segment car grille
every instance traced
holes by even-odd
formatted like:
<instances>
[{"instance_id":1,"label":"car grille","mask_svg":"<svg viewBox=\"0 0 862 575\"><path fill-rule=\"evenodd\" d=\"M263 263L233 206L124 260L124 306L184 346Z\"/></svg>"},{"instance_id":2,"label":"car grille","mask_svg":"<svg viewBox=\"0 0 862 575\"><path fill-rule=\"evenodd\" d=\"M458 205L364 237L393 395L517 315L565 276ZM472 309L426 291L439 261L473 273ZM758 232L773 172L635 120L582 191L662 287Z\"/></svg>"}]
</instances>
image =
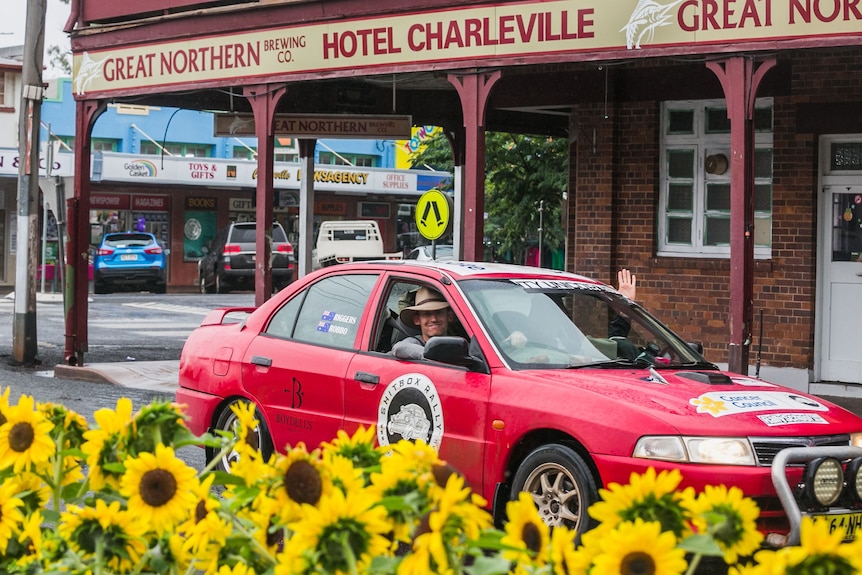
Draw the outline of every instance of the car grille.
<instances>
[{"instance_id":1,"label":"car grille","mask_svg":"<svg viewBox=\"0 0 862 575\"><path fill-rule=\"evenodd\" d=\"M764 438L756 437L750 438L753 447L757 458L758 464L762 466L771 466L776 454L783 449L795 447L836 446L845 446L849 445L850 438L848 434L840 434L838 435L801 437L789 438L785 437L777 438Z\"/></svg>"}]
</instances>

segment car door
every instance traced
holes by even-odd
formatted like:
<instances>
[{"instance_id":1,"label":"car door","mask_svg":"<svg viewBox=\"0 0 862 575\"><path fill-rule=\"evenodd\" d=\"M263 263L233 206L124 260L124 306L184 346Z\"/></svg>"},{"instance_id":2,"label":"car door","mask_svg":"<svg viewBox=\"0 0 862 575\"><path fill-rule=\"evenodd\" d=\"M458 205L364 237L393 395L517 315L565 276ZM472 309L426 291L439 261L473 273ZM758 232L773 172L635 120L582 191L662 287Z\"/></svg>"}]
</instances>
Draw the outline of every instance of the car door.
<instances>
[{"instance_id":1,"label":"car door","mask_svg":"<svg viewBox=\"0 0 862 575\"><path fill-rule=\"evenodd\" d=\"M390 277L381 291L373 324L369 326L366 348L352 358L346 379L345 394L345 428L350 434L360 426L375 426L379 445L395 444L402 439L414 440L421 439L437 449L441 457L464 475L472 488L480 493L483 485L483 461L488 430L487 407L490 390L490 374L469 371L465 368L421 360L401 360L384 352L391 347L392 336L387 324L405 303L405 295L421 285L432 287L445 295L458 319L454 332L470 334L471 330L463 310L468 309L451 293L447 293L442 284L399 275Z\"/></svg>"},{"instance_id":2,"label":"car door","mask_svg":"<svg viewBox=\"0 0 862 575\"><path fill-rule=\"evenodd\" d=\"M274 312L263 332L254 338L243 356L243 386L263 411L276 449L283 450L286 445L303 441L310 450L322 443L334 439L343 423L345 373L356 351L356 342L365 308L378 278L378 274L338 273L322 278L293 296Z\"/></svg>"}]
</instances>

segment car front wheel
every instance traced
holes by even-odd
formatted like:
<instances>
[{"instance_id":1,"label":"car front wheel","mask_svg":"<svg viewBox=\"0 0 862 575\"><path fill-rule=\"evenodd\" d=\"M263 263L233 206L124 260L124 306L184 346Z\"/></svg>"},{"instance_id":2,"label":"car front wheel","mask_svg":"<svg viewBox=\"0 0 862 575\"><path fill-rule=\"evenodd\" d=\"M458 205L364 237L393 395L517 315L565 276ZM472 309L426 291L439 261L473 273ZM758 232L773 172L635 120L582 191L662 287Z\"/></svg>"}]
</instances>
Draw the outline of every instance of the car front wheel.
<instances>
[{"instance_id":1,"label":"car front wheel","mask_svg":"<svg viewBox=\"0 0 862 575\"><path fill-rule=\"evenodd\" d=\"M229 288L227 284L218 272L216 272L215 277L215 289L216 293L221 294L225 294L229 292Z\"/></svg>"},{"instance_id":2,"label":"car front wheel","mask_svg":"<svg viewBox=\"0 0 862 575\"><path fill-rule=\"evenodd\" d=\"M594 478L587 465L579 454L569 447L561 444L551 444L537 448L527 456L518 468L513 480L510 498L517 499L520 492L529 492L539 511L541 518L551 527L563 525L581 534L594 526L587 512L589 506L598 501L598 492Z\"/></svg>"},{"instance_id":3,"label":"car front wheel","mask_svg":"<svg viewBox=\"0 0 862 575\"><path fill-rule=\"evenodd\" d=\"M272 441L262 416L257 409L254 413L259 425L248 433L246 441L260 452L264 460L268 459L273 452ZM245 399L237 399L224 406L220 413L215 426L215 431L225 431L236 437L241 422L230 407L235 404L248 403ZM240 453L234 448L222 454L216 464L216 469L230 473L232 465L236 464L240 458ZM220 455L214 448L206 447L206 454L208 463Z\"/></svg>"},{"instance_id":4,"label":"car front wheel","mask_svg":"<svg viewBox=\"0 0 862 575\"><path fill-rule=\"evenodd\" d=\"M202 270L199 274L199 288L201 294L210 294L214 292L214 287L206 285L205 273Z\"/></svg>"}]
</instances>

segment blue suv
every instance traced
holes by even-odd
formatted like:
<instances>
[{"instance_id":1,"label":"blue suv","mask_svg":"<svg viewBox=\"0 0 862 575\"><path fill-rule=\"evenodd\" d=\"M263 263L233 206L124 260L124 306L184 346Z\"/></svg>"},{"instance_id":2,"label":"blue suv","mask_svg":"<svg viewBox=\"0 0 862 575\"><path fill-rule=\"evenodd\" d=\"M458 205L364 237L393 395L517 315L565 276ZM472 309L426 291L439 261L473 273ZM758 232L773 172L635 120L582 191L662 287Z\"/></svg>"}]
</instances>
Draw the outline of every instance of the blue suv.
<instances>
[{"instance_id":1,"label":"blue suv","mask_svg":"<svg viewBox=\"0 0 862 575\"><path fill-rule=\"evenodd\" d=\"M106 233L95 252L93 265L94 275L94 294L106 294L122 287L145 289L158 293L166 293L166 264L164 251L155 236L151 233L139 232Z\"/></svg>"}]
</instances>

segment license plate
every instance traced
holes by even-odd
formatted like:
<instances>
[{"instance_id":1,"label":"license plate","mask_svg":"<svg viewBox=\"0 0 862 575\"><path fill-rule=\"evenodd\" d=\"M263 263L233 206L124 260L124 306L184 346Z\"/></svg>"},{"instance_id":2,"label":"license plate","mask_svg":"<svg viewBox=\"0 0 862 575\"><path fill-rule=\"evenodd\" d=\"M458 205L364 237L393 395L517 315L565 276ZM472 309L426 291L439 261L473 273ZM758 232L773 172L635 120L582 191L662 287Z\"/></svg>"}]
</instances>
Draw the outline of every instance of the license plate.
<instances>
[{"instance_id":1,"label":"license plate","mask_svg":"<svg viewBox=\"0 0 862 575\"><path fill-rule=\"evenodd\" d=\"M121 261L136 261L138 258L136 254L122 254L120 257Z\"/></svg>"},{"instance_id":2,"label":"license plate","mask_svg":"<svg viewBox=\"0 0 862 575\"><path fill-rule=\"evenodd\" d=\"M857 533L862 533L862 512L850 512L846 513L842 513L822 515L813 515L812 518L818 522L828 522L830 534L836 531L843 531L845 541L850 541L854 540Z\"/></svg>"}]
</instances>

